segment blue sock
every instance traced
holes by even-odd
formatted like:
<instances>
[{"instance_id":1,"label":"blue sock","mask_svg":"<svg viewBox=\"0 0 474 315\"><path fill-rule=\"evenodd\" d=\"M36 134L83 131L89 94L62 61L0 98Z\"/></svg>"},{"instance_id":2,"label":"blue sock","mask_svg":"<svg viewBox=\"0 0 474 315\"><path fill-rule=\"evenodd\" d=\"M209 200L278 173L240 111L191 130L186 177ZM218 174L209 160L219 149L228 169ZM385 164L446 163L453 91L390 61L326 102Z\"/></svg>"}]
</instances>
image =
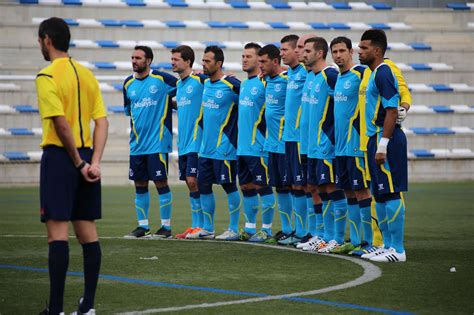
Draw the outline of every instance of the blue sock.
<instances>
[{"instance_id":1,"label":"blue sock","mask_svg":"<svg viewBox=\"0 0 474 315\"><path fill-rule=\"evenodd\" d=\"M324 241L329 242L329 241L334 239L334 222L333 203L330 199L329 194L325 193L321 193L320 196L322 200L324 229L324 235L323 237Z\"/></svg>"},{"instance_id":2,"label":"blue sock","mask_svg":"<svg viewBox=\"0 0 474 315\"><path fill-rule=\"evenodd\" d=\"M280 191L277 189L278 208L280 216L281 222L282 232L286 234L290 234L293 230L291 224L292 203L291 198L289 191L281 190Z\"/></svg>"},{"instance_id":3,"label":"blue sock","mask_svg":"<svg viewBox=\"0 0 474 315\"><path fill-rule=\"evenodd\" d=\"M241 201L240 194L238 190L236 190L236 191L228 193L227 196L229 212L230 219L229 228L230 229L235 232L238 233L239 216L240 216Z\"/></svg>"},{"instance_id":4,"label":"blue sock","mask_svg":"<svg viewBox=\"0 0 474 315\"><path fill-rule=\"evenodd\" d=\"M295 220L295 233L296 237L303 238L307 233L306 225L307 221L307 208L306 195L303 190L293 190L293 196Z\"/></svg>"},{"instance_id":5,"label":"blue sock","mask_svg":"<svg viewBox=\"0 0 474 315\"><path fill-rule=\"evenodd\" d=\"M48 265L50 284L49 313L54 314L58 314L63 311L64 290L66 277L69 261L69 249L67 241L53 241L49 243L48 261Z\"/></svg>"},{"instance_id":6,"label":"blue sock","mask_svg":"<svg viewBox=\"0 0 474 315\"><path fill-rule=\"evenodd\" d=\"M203 221L202 215L202 211L200 197L200 193L198 192L190 192L190 202L192 214L192 228L196 228L198 227L202 228Z\"/></svg>"},{"instance_id":7,"label":"blue sock","mask_svg":"<svg viewBox=\"0 0 474 315\"><path fill-rule=\"evenodd\" d=\"M323 239L324 235L324 224L322 211L323 207L322 203L321 203L314 205L314 210L316 221L316 233L315 235L319 237L321 239Z\"/></svg>"},{"instance_id":8,"label":"blue sock","mask_svg":"<svg viewBox=\"0 0 474 315\"><path fill-rule=\"evenodd\" d=\"M211 194L205 194L201 193L200 196L202 209L203 221L203 229L210 232L214 232L214 222L215 204L215 200L214 195L211 190Z\"/></svg>"},{"instance_id":9,"label":"blue sock","mask_svg":"<svg viewBox=\"0 0 474 315\"><path fill-rule=\"evenodd\" d=\"M362 239L368 243L370 245L372 244L373 238L373 233L371 223L372 218L371 215L371 208L372 198L369 198L361 200L357 203L359 204L361 219L363 233L363 237Z\"/></svg>"},{"instance_id":10,"label":"blue sock","mask_svg":"<svg viewBox=\"0 0 474 315\"><path fill-rule=\"evenodd\" d=\"M135 208L137 216L138 224L141 228L149 229L148 215L150 200L148 189L148 187L136 187Z\"/></svg>"},{"instance_id":11,"label":"blue sock","mask_svg":"<svg viewBox=\"0 0 474 315\"><path fill-rule=\"evenodd\" d=\"M260 196L262 204L262 230L266 232L270 237L272 234L272 225L274 214L276 204L274 196L271 187L266 187L259 190L258 192Z\"/></svg>"},{"instance_id":12,"label":"blue sock","mask_svg":"<svg viewBox=\"0 0 474 315\"><path fill-rule=\"evenodd\" d=\"M359 207L358 202L356 198L351 198L347 200L348 202L349 224L350 236L350 240L352 244L358 246L361 242L361 234L360 236L361 228L361 213Z\"/></svg>"},{"instance_id":13,"label":"blue sock","mask_svg":"<svg viewBox=\"0 0 474 315\"><path fill-rule=\"evenodd\" d=\"M259 201L256 189L250 189L248 190L242 190L243 198L244 213L245 221L245 225L244 229L246 233L254 234L256 233L257 217L258 210L259 206Z\"/></svg>"},{"instance_id":14,"label":"blue sock","mask_svg":"<svg viewBox=\"0 0 474 315\"><path fill-rule=\"evenodd\" d=\"M343 190L338 190L330 193L330 197L333 202L334 213L334 217L335 231L334 238L338 244L344 244L344 238L346 229L347 215L347 201L345 196Z\"/></svg>"},{"instance_id":15,"label":"blue sock","mask_svg":"<svg viewBox=\"0 0 474 315\"><path fill-rule=\"evenodd\" d=\"M391 236L391 247L395 249L397 253L404 253L404 230L405 212L405 208L403 200L399 198L399 199L386 200L385 204L386 204L385 208L386 210L388 221L387 219L388 226Z\"/></svg>"},{"instance_id":16,"label":"blue sock","mask_svg":"<svg viewBox=\"0 0 474 315\"><path fill-rule=\"evenodd\" d=\"M308 231L312 236L316 236L316 215L314 209L313 200L311 194L307 194L306 196L307 210L307 214L308 220L307 227Z\"/></svg>"},{"instance_id":17,"label":"blue sock","mask_svg":"<svg viewBox=\"0 0 474 315\"><path fill-rule=\"evenodd\" d=\"M165 186L157 189L158 190L160 205L161 224L165 229L170 230L171 230L171 222L172 200L172 195L170 191L169 186Z\"/></svg>"},{"instance_id":18,"label":"blue sock","mask_svg":"<svg viewBox=\"0 0 474 315\"><path fill-rule=\"evenodd\" d=\"M376 204L375 204L378 223L378 225L382 235L384 244L384 248L390 248L392 242L391 239L391 234L389 230L387 222L388 221L387 217L386 206L385 200L384 202L382 198L376 197Z\"/></svg>"}]
</instances>

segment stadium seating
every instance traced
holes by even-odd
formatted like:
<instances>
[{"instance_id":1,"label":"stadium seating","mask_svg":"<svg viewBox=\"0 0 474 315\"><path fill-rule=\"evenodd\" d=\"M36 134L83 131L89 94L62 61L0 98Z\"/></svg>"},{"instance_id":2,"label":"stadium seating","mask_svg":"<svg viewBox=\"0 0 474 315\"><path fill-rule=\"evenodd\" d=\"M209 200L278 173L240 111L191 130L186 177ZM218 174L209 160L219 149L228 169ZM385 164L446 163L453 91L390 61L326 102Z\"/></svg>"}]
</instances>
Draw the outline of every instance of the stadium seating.
<instances>
[{"instance_id":1,"label":"stadium seating","mask_svg":"<svg viewBox=\"0 0 474 315\"><path fill-rule=\"evenodd\" d=\"M474 59L474 5L470 3L450 3L441 8L401 8L384 3L360 2L303 2L219 0L4 0L0 5L3 32L0 41L0 98L0 109L0 185L37 183L41 154L39 147L42 130L37 107L34 80L36 72L46 65L37 47L36 36L37 26L43 18L53 15L65 18L72 30L71 55L92 70L97 76L108 109L110 124L110 135L104 158L104 183L127 184L129 120L123 114L121 89L123 80L131 72L130 53L135 45L142 44L152 47L155 53L154 68L171 73L170 49L182 44L190 45L196 52L196 69L206 45L214 44L224 49L226 70L243 79L240 63L241 51L246 42L275 43L286 33L314 33L329 39L342 34L351 38L355 48L363 30L373 27L385 29L389 39L389 50L386 55L394 60L404 72L413 95L413 105L403 125L408 138L410 163L409 172L411 180L474 179L474 66L469 61ZM171 174L177 176L176 163L171 163Z\"/></svg>"}]
</instances>

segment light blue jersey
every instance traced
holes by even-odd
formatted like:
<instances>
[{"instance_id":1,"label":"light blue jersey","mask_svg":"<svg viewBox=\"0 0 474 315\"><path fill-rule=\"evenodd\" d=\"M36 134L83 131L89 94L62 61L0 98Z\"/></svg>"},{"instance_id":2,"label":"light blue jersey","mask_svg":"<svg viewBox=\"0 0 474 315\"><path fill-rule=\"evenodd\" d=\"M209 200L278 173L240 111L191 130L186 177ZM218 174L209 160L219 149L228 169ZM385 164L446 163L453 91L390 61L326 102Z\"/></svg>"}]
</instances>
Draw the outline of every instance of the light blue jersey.
<instances>
[{"instance_id":1,"label":"light blue jersey","mask_svg":"<svg viewBox=\"0 0 474 315\"><path fill-rule=\"evenodd\" d=\"M243 81L240 88L238 116L238 134L237 155L242 156L255 156L260 157L268 155L264 150L264 146L266 129L266 123L264 115L265 111L265 86L261 79L257 76L253 76Z\"/></svg>"},{"instance_id":2,"label":"light blue jersey","mask_svg":"<svg viewBox=\"0 0 474 315\"><path fill-rule=\"evenodd\" d=\"M334 115L335 137L335 156L346 156L363 157L363 153L360 149L360 116L359 93L359 89L366 67L357 64L347 71L339 74L337 80L334 91Z\"/></svg>"},{"instance_id":3,"label":"light blue jersey","mask_svg":"<svg viewBox=\"0 0 474 315\"><path fill-rule=\"evenodd\" d=\"M203 108L203 133L202 142L200 150L200 157L222 160L236 160L237 133L238 103L240 84L240 80L230 77L224 77L221 79L213 82L209 79L205 80L202 100Z\"/></svg>"},{"instance_id":4,"label":"light blue jersey","mask_svg":"<svg viewBox=\"0 0 474 315\"><path fill-rule=\"evenodd\" d=\"M338 71L331 67L327 67L315 75L315 77L310 97L310 115L309 132L308 157L328 160L334 158L334 103L333 99L335 83L337 79Z\"/></svg>"},{"instance_id":5,"label":"light blue jersey","mask_svg":"<svg viewBox=\"0 0 474 315\"><path fill-rule=\"evenodd\" d=\"M285 108L285 120L283 136L283 140L289 142L300 142L300 129L301 107L302 94L307 75L307 71L303 64L298 64L296 67L288 69L288 82L286 91Z\"/></svg>"},{"instance_id":6,"label":"light blue jersey","mask_svg":"<svg viewBox=\"0 0 474 315\"><path fill-rule=\"evenodd\" d=\"M305 83L303 89L302 93L301 106L300 129L300 154L307 154L308 150L309 125L310 111L310 105L309 103L311 99L310 96L311 91L314 81L315 76L314 72L310 70L307 74Z\"/></svg>"},{"instance_id":7,"label":"light blue jersey","mask_svg":"<svg viewBox=\"0 0 474 315\"><path fill-rule=\"evenodd\" d=\"M370 137L382 131L386 113L386 108L398 108L400 97L398 90L398 82L395 75L387 64L382 63L372 72L368 82L366 93L366 108L365 115L366 113L367 136Z\"/></svg>"},{"instance_id":8,"label":"light blue jersey","mask_svg":"<svg viewBox=\"0 0 474 315\"><path fill-rule=\"evenodd\" d=\"M142 79L135 78L133 74L124 81L123 89L125 114L131 117L130 150L130 155L140 155L158 153L168 153L172 151L172 118L171 98L176 94L176 83L177 79L171 75L160 71L152 70L148 76Z\"/></svg>"},{"instance_id":9,"label":"light blue jersey","mask_svg":"<svg viewBox=\"0 0 474 315\"><path fill-rule=\"evenodd\" d=\"M182 79L177 82L177 91L176 95L178 116L178 139L177 143L179 155L184 155L190 153L198 153L200 149L202 137L202 95L204 87L204 81L207 76L190 74L190 75Z\"/></svg>"},{"instance_id":10,"label":"light blue jersey","mask_svg":"<svg viewBox=\"0 0 474 315\"><path fill-rule=\"evenodd\" d=\"M285 154L285 146L282 140L284 125L285 104L286 92L288 78L286 72L283 72L271 78L268 76L265 77L266 86L265 91L265 105L266 103L265 117L267 125L267 135L265 141L264 149L269 152Z\"/></svg>"}]
</instances>

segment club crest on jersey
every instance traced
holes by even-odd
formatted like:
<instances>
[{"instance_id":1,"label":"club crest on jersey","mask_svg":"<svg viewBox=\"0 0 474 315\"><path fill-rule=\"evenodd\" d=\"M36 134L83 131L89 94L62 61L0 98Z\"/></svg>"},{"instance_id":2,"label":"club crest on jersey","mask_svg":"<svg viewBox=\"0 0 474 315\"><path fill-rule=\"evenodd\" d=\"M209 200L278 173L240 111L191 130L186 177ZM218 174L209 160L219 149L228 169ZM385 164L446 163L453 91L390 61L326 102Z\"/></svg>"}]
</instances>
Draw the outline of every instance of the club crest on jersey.
<instances>
[{"instance_id":1,"label":"club crest on jersey","mask_svg":"<svg viewBox=\"0 0 474 315\"><path fill-rule=\"evenodd\" d=\"M132 97L136 96L136 91L134 90L132 90L130 94Z\"/></svg>"},{"instance_id":2,"label":"club crest on jersey","mask_svg":"<svg viewBox=\"0 0 474 315\"><path fill-rule=\"evenodd\" d=\"M308 85L308 89L312 89L313 83L313 81L309 81Z\"/></svg>"},{"instance_id":3,"label":"club crest on jersey","mask_svg":"<svg viewBox=\"0 0 474 315\"><path fill-rule=\"evenodd\" d=\"M320 84L318 84L320 83L316 84L315 88L315 92L320 92Z\"/></svg>"},{"instance_id":4,"label":"club crest on jersey","mask_svg":"<svg viewBox=\"0 0 474 315\"><path fill-rule=\"evenodd\" d=\"M188 86L186 89L186 93L190 94L191 93L193 92L193 86Z\"/></svg>"},{"instance_id":5,"label":"club crest on jersey","mask_svg":"<svg viewBox=\"0 0 474 315\"><path fill-rule=\"evenodd\" d=\"M346 81L344 84L344 89L349 89L351 86L351 81Z\"/></svg>"},{"instance_id":6,"label":"club crest on jersey","mask_svg":"<svg viewBox=\"0 0 474 315\"><path fill-rule=\"evenodd\" d=\"M222 90L217 90L215 94L215 97L219 99L223 97L223 93Z\"/></svg>"},{"instance_id":7,"label":"club crest on jersey","mask_svg":"<svg viewBox=\"0 0 474 315\"><path fill-rule=\"evenodd\" d=\"M252 87L251 91L250 91L252 95L256 95L258 93L258 89L256 87Z\"/></svg>"},{"instance_id":8,"label":"club crest on jersey","mask_svg":"<svg viewBox=\"0 0 474 315\"><path fill-rule=\"evenodd\" d=\"M301 74L299 73L297 73L295 77L296 80L300 80L301 78Z\"/></svg>"},{"instance_id":9,"label":"club crest on jersey","mask_svg":"<svg viewBox=\"0 0 474 315\"><path fill-rule=\"evenodd\" d=\"M280 84L276 84L274 90L277 92L281 91L281 85Z\"/></svg>"},{"instance_id":10,"label":"club crest on jersey","mask_svg":"<svg viewBox=\"0 0 474 315\"><path fill-rule=\"evenodd\" d=\"M155 85L153 85L149 87L149 92L152 94L154 94L158 92L158 87Z\"/></svg>"}]
</instances>

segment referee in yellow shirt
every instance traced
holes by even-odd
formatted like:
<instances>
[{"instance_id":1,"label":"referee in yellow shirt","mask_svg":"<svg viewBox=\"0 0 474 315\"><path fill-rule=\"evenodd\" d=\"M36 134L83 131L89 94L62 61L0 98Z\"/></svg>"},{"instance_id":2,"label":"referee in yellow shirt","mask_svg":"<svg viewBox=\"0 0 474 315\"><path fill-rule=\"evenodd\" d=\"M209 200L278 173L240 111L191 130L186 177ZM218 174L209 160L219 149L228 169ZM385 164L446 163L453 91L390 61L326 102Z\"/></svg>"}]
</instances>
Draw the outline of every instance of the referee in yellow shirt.
<instances>
[{"instance_id":1,"label":"referee in yellow shirt","mask_svg":"<svg viewBox=\"0 0 474 315\"><path fill-rule=\"evenodd\" d=\"M69 261L68 232L68 221L72 221L76 236L83 249L85 289L76 314L96 314L93 307L101 261L101 251L95 224L95 220L101 218L101 210L100 163L107 137L108 124L105 108L97 81L90 71L69 57L68 52L70 37L69 27L64 20L55 17L42 21L38 31L38 41L45 60L52 63L37 74L36 83L39 109L42 121L43 133L41 146L43 150L40 175L41 222L45 222L48 234L49 251L48 262L50 281L50 292L49 305L41 314L63 314L63 304L65 280ZM90 126L91 119L96 123L92 134Z\"/></svg>"}]
</instances>

